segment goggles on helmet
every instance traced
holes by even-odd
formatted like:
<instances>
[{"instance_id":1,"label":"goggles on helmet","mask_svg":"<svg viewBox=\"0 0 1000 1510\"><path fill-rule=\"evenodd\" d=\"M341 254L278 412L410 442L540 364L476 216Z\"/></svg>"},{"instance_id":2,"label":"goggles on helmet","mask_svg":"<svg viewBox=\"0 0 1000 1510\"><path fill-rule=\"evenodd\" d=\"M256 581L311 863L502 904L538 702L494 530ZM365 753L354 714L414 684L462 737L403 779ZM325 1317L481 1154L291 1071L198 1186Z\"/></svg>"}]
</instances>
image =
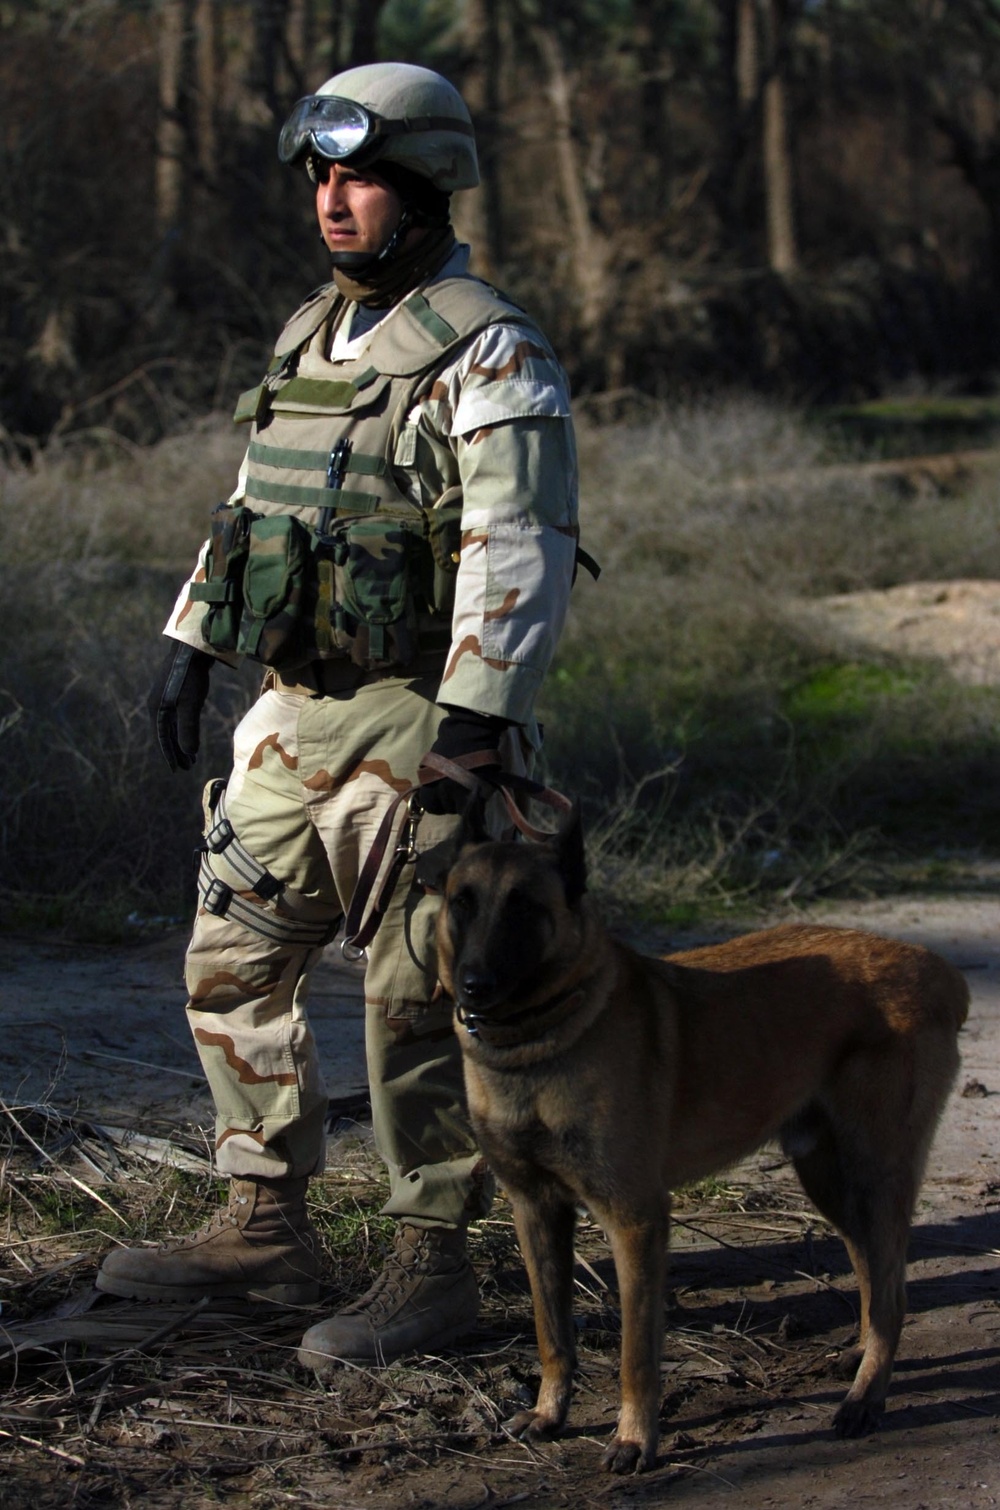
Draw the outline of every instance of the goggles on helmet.
<instances>
[{"instance_id":1,"label":"goggles on helmet","mask_svg":"<svg viewBox=\"0 0 1000 1510\"><path fill-rule=\"evenodd\" d=\"M331 161L340 162L349 160L371 161L384 150L387 138L406 133L436 131L449 131L474 136L472 125L455 116L437 117L428 116L405 119L388 119L353 100L337 96L314 95L303 98L294 107L280 134L277 153L284 164L293 163L310 150Z\"/></svg>"}]
</instances>

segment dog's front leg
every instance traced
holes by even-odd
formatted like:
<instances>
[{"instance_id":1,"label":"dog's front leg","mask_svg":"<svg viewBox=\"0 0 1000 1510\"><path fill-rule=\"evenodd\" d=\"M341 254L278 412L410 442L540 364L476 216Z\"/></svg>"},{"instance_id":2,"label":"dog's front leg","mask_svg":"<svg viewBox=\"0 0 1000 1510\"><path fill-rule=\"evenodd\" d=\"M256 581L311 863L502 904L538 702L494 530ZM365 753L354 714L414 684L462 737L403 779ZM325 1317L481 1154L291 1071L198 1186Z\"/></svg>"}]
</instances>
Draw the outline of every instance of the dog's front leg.
<instances>
[{"instance_id":1,"label":"dog's front leg","mask_svg":"<svg viewBox=\"0 0 1000 1510\"><path fill-rule=\"evenodd\" d=\"M558 1434L565 1422L576 1360L572 1313L573 1238L575 1222L574 1206L552 1190L526 1197L510 1193L516 1230L531 1285L536 1333L542 1372L541 1384L535 1408L520 1412L505 1424L514 1435L546 1440Z\"/></svg>"},{"instance_id":2,"label":"dog's front leg","mask_svg":"<svg viewBox=\"0 0 1000 1510\"><path fill-rule=\"evenodd\" d=\"M607 1224L618 1277L622 1319L621 1375L621 1408L616 1434L603 1456L603 1466L612 1473L643 1472L655 1466L658 1432L660 1359L663 1323L663 1294L669 1226L666 1212L662 1218L621 1225Z\"/></svg>"}]
</instances>

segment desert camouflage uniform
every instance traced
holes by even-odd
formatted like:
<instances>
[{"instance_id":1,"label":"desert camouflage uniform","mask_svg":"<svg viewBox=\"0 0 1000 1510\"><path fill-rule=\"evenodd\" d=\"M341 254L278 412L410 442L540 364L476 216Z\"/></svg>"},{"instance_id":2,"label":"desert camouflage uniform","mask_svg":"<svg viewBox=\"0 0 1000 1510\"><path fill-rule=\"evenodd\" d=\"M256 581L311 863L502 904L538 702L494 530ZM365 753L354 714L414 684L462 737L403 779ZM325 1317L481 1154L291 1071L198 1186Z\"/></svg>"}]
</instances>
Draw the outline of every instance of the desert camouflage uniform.
<instances>
[{"instance_id":1,"label":"desert camouflage uniform","mask_svg":"<svg viewBox=\"0 0 1000 1510\"><path fill-rule=\"evenodd\" d=\"M206 910L205 885L187 960L190 1021L217 1107L217 1154L219 1171L238 1177L309 1175L322 1166L326 1094L305 1009L310 971L348 904L380 820L393 799L410 785L446 711L438 701L511 720L503 752L510 767L524 765L538 741L533 706L565 616L576 550L576 466L565 376L537 327L465 275L468 251L460 246L410 309L396 305L376 327L353 341L339 306L323 293L294 316L277 348L276 417L255 425L233 503L245 497L255 511L317 516L309 502L324 479L307 476L285 437L303 433L315 468L343 430L344 419L309 411L310 396L361 375L352 432L370 446L372 430L364 428L365 390L380 390L371 365L411 368L389 382L390 406L407 397L392 426L388 466L380 473L359 440L354 453L369 470L347 478L346 498L375 492L397 512L461 500L461 538L452 621L439 652L422 653L418 675L362 671L334 658L265 674L263 693L235 733L234 765L221 808L212 808L220 784L208 789L207 831L225 817L243 849L285 887L268 901L252 890L231 849L208 855L206 877L232 889L256 926ZM366 972L366 1038L376 1140L390 1172L389 1214L417 1223L459 1225L486 1209L488 1184L466 1120L458 1051L448 1006L433 999L436 977L432 941L438 901L421 890L408 866L372 945ZM202 649L205 604L184 587L165 633ZM317 309L324 316L301 350L294 376L327 388L293 387L282 415L280 358L316 321ZM474 335L460 339L448 320L468 294L487 311ZM458 820L424 814L416 844L422 851L446 838ZM416 375L414 350L431 333L443 352L439 365ZM285 920L268 938L270 918Z\"/></svg>"}]
</instances>

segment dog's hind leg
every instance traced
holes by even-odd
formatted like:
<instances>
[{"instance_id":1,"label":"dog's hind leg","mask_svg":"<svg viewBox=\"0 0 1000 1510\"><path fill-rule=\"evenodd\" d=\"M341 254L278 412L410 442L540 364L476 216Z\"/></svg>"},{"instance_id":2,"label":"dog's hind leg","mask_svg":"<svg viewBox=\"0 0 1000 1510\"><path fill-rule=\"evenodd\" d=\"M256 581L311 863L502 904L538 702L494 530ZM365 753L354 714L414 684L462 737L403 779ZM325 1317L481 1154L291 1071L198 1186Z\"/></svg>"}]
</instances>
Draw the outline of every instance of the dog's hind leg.
<instances>
[{"instance_id":1,"label":"dog's hind leg","mask_svg":"<svg viewBox=\"0 0 1000 1510\"><path fill-rule=\"evenodd\" d=\"M535 1408L521 1411L505 1424L515 1436L546 1439L558 1434L566 1419L576 1358L572 1312L573 1246L575 1207L554 1190L536 1191L528 1198L509 1189L517 1235L530 1280L542 1378Z\"/></svg>"},{"instance_id":2,"label":"dog's hind leg","mask_svg":"<svg viewBox=\"0 0 1000 1510\"><path fill-rule=\"evenodd\" d=\"M866 1230L863 1236L844 1236L862 1295L861 1356L855 1378L833 1421L835 1435L842 1437L863 1436L875 1428L882 1413L906 1309L906 1250L912 1205L906 1189L890 1176L877 1186L855 1192L857 1214Z\"/></svg>"},{"instance_id":3,"label":"dog's hind leg","mask_svg":"<svg viewBox=\"0 0 1000 1510\"><path fill-rule=\"evenodd\" d=\"M846 1234L851 1217L847 1188L842 1171L839 1153L828 1118L819 1106L809 1106L781 1129L782 1148L791 1158L805 1192L817 1209L837 1230L845 1241L858 1284L860 1308L859 1342L842 1353L837 1363L837 1371L845 1377L853 1377L862 1357L869 1324L870 1286L867 1267Z\"/></svg>"},{"instance_id":4,"label":"dog's hind leg","mask_svg":"<svg viewBox=\"0 0 1000 1510\"><path fill-rule=\"evenodd\" d=\"M841 1437L864 1435L875 1427L882 1412L906 1308L905 1283L906 1248L916 1188L911 1164L902 1169L887 1168L870 1148L848 1146L846 1138L837 1138L829 1121L817 1131L812 1148L792 1158L806 1193L825 1217L837 1228L845 1242L858 1285L861 1312L859 1345L842 1356L839 1370L858 1368L851 1386L834 1419L834 1432Z\"/></svg>"},{"instance_id":5,"label":"dog's hind leg","mask_svg":"<svg viewBox=\"0 0 1000 1510\"><path fill-rule=\"evenodd\" d=\"M607 1223L618 1279L622 1318L621 1379L621 1409L616 1432L603 1457L603 1466L613 1473L642 1472L654 1467L658 1434L660 1365L663 1325L663 1296L669 1228L669 1210L653 1219L621 1225Z\"/></svg>"}]
</instances>

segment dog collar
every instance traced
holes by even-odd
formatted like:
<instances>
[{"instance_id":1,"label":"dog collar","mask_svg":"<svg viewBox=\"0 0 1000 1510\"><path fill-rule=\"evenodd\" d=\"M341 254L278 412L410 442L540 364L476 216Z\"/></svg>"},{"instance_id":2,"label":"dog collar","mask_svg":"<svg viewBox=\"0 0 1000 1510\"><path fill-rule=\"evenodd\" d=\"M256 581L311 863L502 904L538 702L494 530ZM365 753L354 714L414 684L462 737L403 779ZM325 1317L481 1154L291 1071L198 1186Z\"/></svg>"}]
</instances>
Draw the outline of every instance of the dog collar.
<instances>
[{"instance_id":1,"label":"dog collar","mask_svg":"<svg viewBox=\"0 0 1000 1510\"><path fill-rule=\"evenodd\" d=\"M531 1006L498 1022L471 1011L456 1002L455 1009L457 1019L471 1037L482 1038L488 1045L500 1047L527 1041L519 1030L520 1025L532 1019L539 1035L557 1025L575 1011L585 998L586 992L580 987L575 987L552 999L541 1009Z\"/></svg>"}]
</instances>

